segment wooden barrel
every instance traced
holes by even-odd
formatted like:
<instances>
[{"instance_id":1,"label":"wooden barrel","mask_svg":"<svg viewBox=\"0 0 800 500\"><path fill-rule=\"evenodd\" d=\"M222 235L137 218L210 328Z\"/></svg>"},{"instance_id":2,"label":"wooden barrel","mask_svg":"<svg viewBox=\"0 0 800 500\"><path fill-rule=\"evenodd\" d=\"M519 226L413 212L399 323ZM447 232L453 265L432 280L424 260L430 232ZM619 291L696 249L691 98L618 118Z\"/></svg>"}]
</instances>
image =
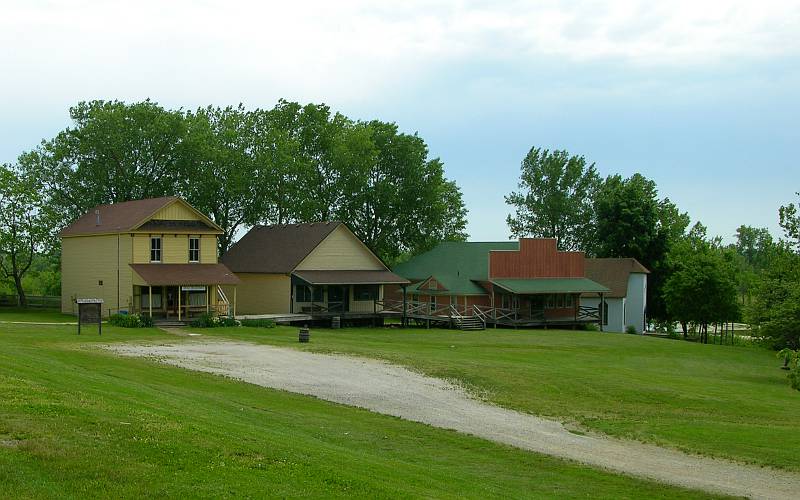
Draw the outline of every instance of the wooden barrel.
<instances>
[{"instance_id":1,"label":"wooden barrel","mask_svg":"<svg viewBox=\"0 0 800 500\"><path fill-rule=\"evenodd\" d=\"M304 343L305 343L309 342L310 338L310 333L308 328L300 328L299 333L299 342Z\"/></svg>"},{"instance_id":2,"label":"wooden barrel","mask_svg":"<svg viewBox=\"0 0 800 500\"><path fill-rule=\"evenodd\" d=\"M331 328L335 329L339 329L341 325L341 318L335 315L332 319L331 324Z\"/></svg>"}]
</instances>

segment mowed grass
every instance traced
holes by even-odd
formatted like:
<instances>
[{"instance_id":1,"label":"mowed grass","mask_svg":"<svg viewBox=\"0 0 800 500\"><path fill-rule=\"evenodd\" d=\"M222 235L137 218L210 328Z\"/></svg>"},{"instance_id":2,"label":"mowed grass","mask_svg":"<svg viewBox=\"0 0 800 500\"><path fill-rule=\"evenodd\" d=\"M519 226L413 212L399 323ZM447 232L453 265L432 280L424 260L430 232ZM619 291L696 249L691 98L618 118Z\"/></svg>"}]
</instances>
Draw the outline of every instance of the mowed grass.
<instances>
[{"instance_id":1,"label":"mowed grass","mask_svg":"<svg viewBox=\"0 0 800 500\"><path fill-rule=\"evenodd\" d=\"M385 359L420 370L429 375L457 380L485 399L502 406L575 423L606 434L659 444L691 452L791 470L800 470L800 393L791 389L775 353L762 348L707 345L656 338L594 332L546 330L489 330L471 333L436 329L312 329L311 344L297 344L297 328L280 327L273 329L232 328L196 331L203 333L323 352L340 352Z\"/></svg>"},{"instance_id":2,"label":"mowed grass","mask_svg":"<svg viewBox=\"0 0 800 500\"><path fill-rule=\"evenodd\" d=\"M325 497L381 498L385 497L470 498L526 497L639 498L655 497L705 498L709 495L613 474L496 444L468 436L336 404L168 366L144 359L120 358L96 348L96 344L125 341L148 342L179 342L187 340L152 329L126 330L107 326L102 337L87 334L77 337L74 326L4 325L0 325L0 498ZM288 340L289 330L269 333Z\"/></svg>"},{"instance_id":3,"label":"mowed grass","mask_svg":"<svg viewBox=\"0 0 800 500\"><path fill-rule=\"evenodd\" d=\"M43 309L40 310L34 309L14 308L0 307L0 322L30 322L53 323L62 323L77 322L76 316L63 314L59 311L55 310Z\"/></svg>"}]
</instances>

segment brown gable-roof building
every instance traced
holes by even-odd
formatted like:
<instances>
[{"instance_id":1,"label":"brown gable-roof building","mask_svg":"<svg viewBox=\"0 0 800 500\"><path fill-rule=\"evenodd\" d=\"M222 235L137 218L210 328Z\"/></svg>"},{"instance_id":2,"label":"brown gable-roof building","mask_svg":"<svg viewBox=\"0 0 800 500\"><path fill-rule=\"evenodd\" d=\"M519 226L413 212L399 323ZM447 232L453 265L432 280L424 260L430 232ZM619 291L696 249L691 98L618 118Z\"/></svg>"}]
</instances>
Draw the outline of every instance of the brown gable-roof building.
<instances>
[{"instance_id":1,"label":"brown gable-roof building","mask_svg":"<svg viewBox=\"0 0 800 500\"><path fill-rule=\"evenodd\" d=\"M146 314L158 319L182 321L192 316L210 312L235 314L235 294L231 303L220 285L235 286L239 279L217 259L217 238L223 231L213 221L182 199L174 196L124 202L97 206L67 226L60 233L62 244L62 312L74 314L76 299L93 298L103 299L103 315L120 312Z\"/></svg>"},{"instance_id":2,"label":"brown gable-roof building","mask_svg":"<svg viewBox=\"0 0 800 500\"><path fill-rule=\"evenodd\" d=\"M647 276L650 271L635 259L631 258L595 258L585 260L585 269L586 277L609 288L610 292L605 295L604 304L605 311L604 320L607 331L625 331L628 326L633 326L639 334L645 329L645 321L647 289ZM580 301L588 306L598 306L601 298L596 294L584 294Z\"/></svg>"},{"instance_id":3,"label":"brown gable-roof building","mask_svg":"<svg viewBox=\"0 0 800 500\"><path fill-rule=\"evenodd\" d=\"M339 317L346 319L379 319L385 284L405 285L408 281L392 273L382 261L342 223L338 222L315 223L256 226L228 250L221 260L241 279L239 311L245 315L282 314L307 314L316 319Z\"/></svg>"}]
</instances>

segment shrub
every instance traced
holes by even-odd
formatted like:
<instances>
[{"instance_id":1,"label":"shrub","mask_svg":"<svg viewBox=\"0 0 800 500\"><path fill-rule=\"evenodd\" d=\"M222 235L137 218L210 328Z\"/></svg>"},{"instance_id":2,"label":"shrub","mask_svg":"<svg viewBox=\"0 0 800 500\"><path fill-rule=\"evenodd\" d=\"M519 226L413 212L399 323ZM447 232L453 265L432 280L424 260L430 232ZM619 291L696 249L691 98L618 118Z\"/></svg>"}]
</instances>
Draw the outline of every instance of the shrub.
<instances>
[{"instance_id":1,"label":"shrub","mask_svg":"<svg viewBox=\"0 0 800 500\"><path fill-rule=\"evenodd\" d=\"M234 318L225 316L222 317L211 314L205 313L190 322L190 327L203 328L224 327L237 326L241 324L236 320Z\"/></svg>"},{"instance_id":2,"label":"shrub","mask_svg":"<svg viewBox=\"0 0 800 500\"><path fill-rule=\"evenodd\" d=\"M190 327L203 328L214 327L213 322L214 318L211 314L205 313L196 318L190 322Z\"/></svg>"},{"instance_id":3,"label":"shrub","mask_svg":"<svg viewBox=\"0 0 800 500\"><path fill-rule=\"evenodd\" d=\"M627 325L625 331L625 333L634 335L638 334L638 333L634 325Z\"/></svg>"},{"instance_id":4,"label":"shrub","mask_svg":"<svg viewBox=\"0 0 800 500\"><path fill-rule=\"evenodd\" d=\"M213 326L222 327L240 326L241 322L231 317L226 316L222 317L216 317L216 324Z\"/></svg>"},{"instance_id":5,"label":"shrub","mask_svg":"<svg viewBox=\"0 0 800 500\"><path fill-rule=\"evenodd\" d=\"M276 325L274 321L270 319L243 319L241 322L241 326L246 327L269 328L274 328Z\"/></svg>"},{"instance_id":6,"label":"shrub","mask_svg":"<svg viewBox=\"0 0 800 500\"><path fill-rule=\"evenodd\" d=\"M152 317L145 315L139 315L140 322L142 327L146 328L150 328L154 326L154 322Z\"/></svg>"},{"instance_id":7,"label":"shrub","mask_svg":"<svg viewBox=\"0 0 800 500\"><path fill-rule=\"evenodd\" d=\"M133 314L129 315L125 314L114 314L109 317L108 324L115 326L126 328L146 328L154 326L152 319L148 316L142 316L138 314Z\"/></svg>"},{"instance_id":8,"label":"shrub","mask_svg":"<svg viewBox=\"0 0 800 500\"><path fill-rule=\"evenodd\" d=\"M800 350L783 349L776 355L781 359L783 359L789 372L788 376L791 387L797 390L800 390Z\"/></svg>"},{"instance_id":9,"label":"shrub","mask_svg":"<svg viewBox=\"0 0 800 500\"><path fill-rule=\"evenodd\" d=\"M594 323L585 323L583 327L585 331L599 331L598 325Z\"/></svg>"}]
</instances>

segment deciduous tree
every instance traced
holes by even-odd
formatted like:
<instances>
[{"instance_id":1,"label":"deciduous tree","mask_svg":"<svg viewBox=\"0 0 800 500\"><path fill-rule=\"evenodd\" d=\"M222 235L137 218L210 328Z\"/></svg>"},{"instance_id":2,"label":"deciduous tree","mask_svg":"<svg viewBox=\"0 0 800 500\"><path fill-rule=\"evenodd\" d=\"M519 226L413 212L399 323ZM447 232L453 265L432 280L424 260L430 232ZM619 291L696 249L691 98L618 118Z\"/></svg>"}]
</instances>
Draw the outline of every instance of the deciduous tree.
<instances>
[{"instance_id":1,"label":"deciduous tree","mask_svg":"<svg viewBox=\"0 0 800 500\"><path fill-rule=\"evenodd\" d=\"M98 204L112 203L181 193L187 181L184 146L187 130L184 114L180 111L168 111L152 101L147 100L130 104L118 101L100 101L80 102L69 110L73 125L43 143L32 152L22 156L20 161L27 175L34 175L46 190L49 204L64 216L64 223L68 223Z\"/></svg>"},{"instance_id":2,"label":"deciduous tree","mask_svg":"<svg viewBox=\"0 0 800 500\"><path fill-rule=\"evenodd\" d=\"M3 279L11 282L16 292L20 306L27 307L27 300L22 280L31 268L38 252L45 250L47 242L52 241L52 221L43 208L39 187L32 178L21 175L16 167L3 164L0 168L0 271Z\"/></svg>"},{"instance_id":3,"label":"deciduous tree","mask_svg":"<svg viewBox=\"0 0 800 500\"><path fill-rule=\"evenodd\" d=\"M256 134L253 114L248 112L241 105L237 107L216 108L210 107L200 109L187 115L189 131L186 151L190 151L192 168L191 174L187 176L184 193L188 201L199 210L209 215L224 230L218 241L220 254L226 252L238 231L261 220L267 208L269 184L260 178L258 166L254 151L255 145L259 139Z\"/></svg>"},{"instance_id":4,"label":"deciduous tree","mask_svg":"<svg viewBox=\"0 0 800 500\"><path fill-rule=\"evenodd\" d=\"M647 311L648 318L666 320L667 314L661 291L664 281L670 272L666 260L666 256L672 244L680 239L689 224L689 216L682 212L668 199L659 199L655 182L639 174L635 174L626 180L618 175L608 177L598 188L594 202L596 225L592 240L592 253L598 257L634 257L652 272L648 278Z\"/></svg>"},{"instance_id":5,"label":"deciduous tree","mask_svg":"<svg viewBox=\"0 0 800 500\"><path fill-rule=\"evenodd\" d=\"M533 147L522 161L520 178L518 186L519 190L511 193L505 197L506 203L514 207L515 213L506 217L513 237L540 237L557 238L559 249L564 250L587 250L592 234L593 212L592 200L600 179L593 163L588 166L584 157L570 154L566 151L560 150L551 151Z\"/></svg>"},{"instance_id":6,"label":"deciduous tree","mask_svg":"<svg viewBox=\"0 0 800 500\"><path fill-rule=\"evenodd\" d=\"M666 278L663 288L663 295L670 318L679 320L683 327L684 337L687 333L687 324L691 322L699 325L702 340L707 343L707 333L708 325L715 322L732 321L739 318L739 306L735 296L737 292L732 270L722 254L720 247L704 239L704 231L698 231L702 226L696 225L693 234L688 235L684 240L674 245L670 252L669 257L672 273Z\"/></svg>"}]
</instances>

